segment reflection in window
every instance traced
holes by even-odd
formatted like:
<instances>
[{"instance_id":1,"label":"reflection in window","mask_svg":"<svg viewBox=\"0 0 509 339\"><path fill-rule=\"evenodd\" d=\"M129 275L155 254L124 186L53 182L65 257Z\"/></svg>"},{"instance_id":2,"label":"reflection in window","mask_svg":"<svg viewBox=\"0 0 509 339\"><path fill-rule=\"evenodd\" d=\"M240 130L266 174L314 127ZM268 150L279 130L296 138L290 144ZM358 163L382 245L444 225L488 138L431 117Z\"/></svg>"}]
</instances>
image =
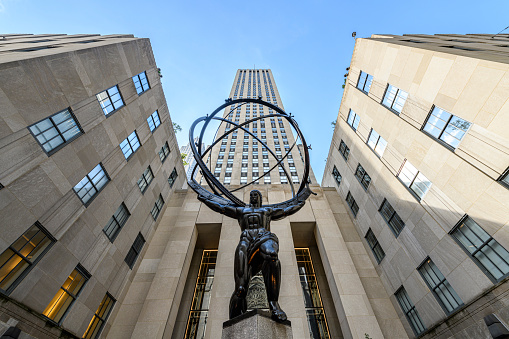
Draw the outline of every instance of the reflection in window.
<instances>
[{"instance_id":1,"label":"reflection in window","mask_svg":"<svg viewBox=\"0 0 509 339\"><path fill-rule=\"evenodd\" d=\"M132 77L136 90L138 94L139 95L144 92L150 88L146 75L146 71L136 75Z\"/></svg>"},{"instance_id":2,"label":"reflection in window","mask_svg":"<svg viewBox=\"0 0 509 339\"><path fill-rule=\"evenodd\" d=\"M351 108L348 116L347 123L356 131L358 127L360 120L360 118Z\"/></svg>"},{"instance_id":3,"label":"reflection in window","mask_svg":"<svg viewBox=\"0 0 509 339\"><path fill-rule=\"evenodd\" d=\"M204 338L207 319L208 315L212 286L214 278L216 260L217 258L217 250L204 250L203 253L194 293L192 301L191 308L188 319L187 324L185 339L199 339Z\"/></svg>"},{"instance_id":4,"label":"reflection in window","mask_svg":"<svg viewBox=\"0 0 509 339\"><path fill-rule=\"evenodd\" d=\"M383 250L376 237L372 231L370 227L365 237L365 238L369 246L370 247L377 262L379 264L385 256L385 254Z\"/></svg>"},{"instance_id":5,"label":"reflection in window","mask_svg":"<svg viewBox=\"0 0 509 339\"><path fill-rule=\"evenodd\" d=\"M361 71L357 85L357 88L361 90L366 93L369 93L370 88L373 80L373 76Z\"/></svg>"},{"instance_id":6,"label":"reflection in window","mask_svg":"<svg viewBox=\"0 0 509 339\"><path fill-rule=\"evenodd\" d=\"M415 334L418 335L426 330L426 328L423 323L414 305L410 299L406 291L403 286L394 294L403 311Z\"/></svg>"},{"instance_id":7,"label":"reflection in window","mask_svg":"<svg viewBox=\"0 0 509 339\"><path fill-rule=\"evenodd\" d=\"M342 177L341 176L335 165L334 165L333 169L332 174L338 186L340 185Z\"/></svg>"},{"instance_id":8,"label":"reflection in window","mask_svg":"<svg viewBox=\"0 0 509 339\"><path fill-rule=\"evenodd\" d=\"M408 96L408 93L396 87L389 84L382 102L382 104L392 110L398 112L396 113L401 113L403 107L405 103Z\"/></svg>"},{"instance_id":9,"label":"reflection in window","mask_svg":"<svg viewBox=\"0 0 509 339\"><path fill-rule=\"evenodd\" d=\"M420 172L406 159L403 167L397 177L420 199L424 198L423 197L431 187L432 183Z\"/></svg>"},{"instance_id":10,"label":"reflection in window","mask_svg":"<svg viewBox=\"0 0 509 339\"><path fill-rule=\"evenodd\" d=\"M145 243L145 240L141 233L139 233L136 238L134 242L124 260L131 270L133 268L136 261Z\"/></svg>"},{"instance_id":11,"label":"reflection in window","mask_svg":"<svg viewBox=\"0 0 509 339\"><path fill-rule=\"evenodd\" d=\"M164 201L161 194L160 194L151 211L151 215L152 215L154 220L157 220L157 218L162 209L162 207L164 203Z\"/></svg>"},{"instance_id":12,"label":"reflection in window","mask_svg":"<svg viewBox=\"0 0 509 339\"><path fill-rule=\"evenodd\" d=\"M83 204L87 205L98 193L106 184L110 180L107 175L101 163L100 163L89 173L73 188L76 193L83 203Z\"/></svg>"},{"instance_id":13,"label":"reflection in window","mask_svg":"<svg viewBox=\"0 0 509 339\"><path fill-rule=\"evenodd\" d=\"M147 118L147 121L151 132L153 132L160 124L160 120L157 109L152 115Z\"/></svg>"},{"instance_id":14,"label":"reflection in window","mask_svg":"<svg viewBox=\"0 0 509 339\"><path fill-rule=\"evenodd\" d=\"M149 165L140 178L137 183L142 193L144 193L153 179L154 177L153 173Z\"/></svg>"},{"instance_id":15,"label":"reflection in window","mask_svg":"<svg viewBox=\"0 0 509 339\"><path fill-rule=\"evenodd\" d=\"M387 141L382 138L374 129L371 129L371 132L367 143L370 148L379 156L383 156L383 154L387 145Z\"/></svg>"},{"instance_id":16,"label":"reflection in window","mask_svg":"<svg viewBox=\"0 0 509 339\"><path fill-rule=\"evenodd\" d=\"M354 215L355 218L357 214L359 209L359 208L355 200L349 191L347 195L346 201L351 210Z\"/></svg>"},{"instance_id":17,"label":"reflection in window","mask_svg":"<svg viewBox=\"0 0 509 339\"><path fill-rule=\"evenodd\" d=\"M385 220L396 237L400 234L405 225L405 224L398 214L395 211L389 202L385 198L379 210L384 220Z\"/></svg>"},{"instance_id":18,"label":"reflection in window","mask_svg":"<svg viewBox=\"0 0 509 339\"><path fill-rule=\"evenodd\" d=\"M116 85L96 95L97 98L105 115L107 115L118 109L124 105L124 103L118 89L118 85Z\"/></svg>"},{"instance_id":19,"label":"reflection in window","mask_svg":"<svg viewBox=\"0 0 509 339\"><path fill-rule=\"evenodd\" d=\"M360 163L358 166L355 173L355 176L361 184L362 187L366 190L367 190L370 184L371 180L371 178L370 177Z\"/></svg>"},{"instance_id":20,"label":"reflection in window","mask_svg":"<svg viewBox=\"0 0 509 339\"><path fill-rule=\"evenodd\" d=\"M124 226L130 216L130 214L126 207L124 203L121 204L115 213L110 219L108 223L103 230L106 235L111 242L113 242L123 226Z\"/></svg>"},{"instance_id":21,"label":"reflection in window","mask_svg":"<svg viewBox=\"0 0 509 339\"><path fill-rule=\"evenodd\" d=\"M310 337L313 339L330 338L326 317L323 306L316 277L313 266L309 249L307 248L296 248L295 250L299 274L304 300L306 313L309 329Z\"/></svg>"},{"instance_id":22,"label":"reflection in window","mask_svg":"<svg viewBox=\"0 0 509 339\"><path fill-rule=\"evenodd\" d=\"M125 139L120 143L120 147L124 155L125 159L129 159L132 154L140 147L140 143L135 129L126 139Z\"/></svg>"},{"instance_id":23,"label":"reflection in window","mask_svg":"<svg viewBox=\"0 0 509 339\"><path fill-rule=\"evenodd\" d=\"M470 127L471 123L451 114L448 112L436 106L435 105L422 130L435 138L444 142L448 145L455 149L458 145Z\"/></svg>"},{"instance_id":24,"label":"reflection in window","mask_svg":"<svg viewBox=\"0 0 509 339\"><path fill-rule=\"evenodd\" d=\"M106 293L105 297L104 297L94 315L88 327L83 336L83 339L94 339L98 338L108 318L115 303L115 299L108 293Z\"/></svg>"},{"instance_id":25,"label":"reflection in window","mask_svg":"<svg viewBox=\"0 0 509 339\"><path fill-rule=\"evenodd\" d=\"M167 141L165 143L159 152L159 155L161 162L164 162L168 156L170 152L169 146Z\"/></svg>"},{"instance_id":26,"label":"reflection in window","mask_svg":"<svg viewBox=\"0 0 509 339\"><path fill-rule=\"evenodd\" d=\"M346 162L348 159L348 158L350 150L349 148L343 140L341 140L339 148L340 155L341 154L345 160Z\"/></svg>"}]
</instances>

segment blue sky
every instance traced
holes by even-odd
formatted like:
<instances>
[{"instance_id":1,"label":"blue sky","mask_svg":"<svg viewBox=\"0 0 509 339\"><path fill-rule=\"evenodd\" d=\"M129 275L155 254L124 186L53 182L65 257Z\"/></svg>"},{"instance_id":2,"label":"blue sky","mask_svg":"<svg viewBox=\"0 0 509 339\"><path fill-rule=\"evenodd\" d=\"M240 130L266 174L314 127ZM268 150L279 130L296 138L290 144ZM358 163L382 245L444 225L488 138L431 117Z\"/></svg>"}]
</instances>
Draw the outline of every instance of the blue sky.
<instances>
[{"instance_id":1,"label":"blue sky","mask_svg":"<svg viewBox=\"0 0 509 339\"><path fill-rule=\"evenodd\" d=\"M229 93L237 68L271 68L286 110L294 114L308 142L312 146L311 163L317 179L321 180L333 130L330 123L336 119L341 100L343 77L350 62L354 44L351 34L355 30L358 37L367 37L375 33L401 34L408 33L434 34L439 33L496 33L509 25L509 0L491 1L362 1L234 1L102 1L0 0L0 33L64 33L68 34L89 33L105 34L128 33L140 37L150 38L157 64L162 69L164 90L173 120L182 126L183 131L176 135L180 145L187 143L187 131L194 119L210 112L222 103Z\"/></svg>"}]
</instances>

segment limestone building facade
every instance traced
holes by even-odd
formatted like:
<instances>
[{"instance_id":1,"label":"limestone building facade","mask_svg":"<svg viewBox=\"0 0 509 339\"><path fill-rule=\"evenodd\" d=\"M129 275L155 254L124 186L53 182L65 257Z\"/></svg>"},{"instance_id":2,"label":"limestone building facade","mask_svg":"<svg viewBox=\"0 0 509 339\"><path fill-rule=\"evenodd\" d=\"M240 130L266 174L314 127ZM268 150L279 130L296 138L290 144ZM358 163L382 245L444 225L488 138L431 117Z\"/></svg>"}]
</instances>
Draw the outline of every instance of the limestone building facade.
<instances>
[{"instance_id":1,"label":"limestone building facade","mask_svg":"<svg viewBox=\"0 0 509 339\"><path fill-rule=\"evenodd\" d=\"M137 38L132 35L18 35L3 35L0 42L0 334L12 326L22 331L24 338L96 338L108 332L110 325L109 318L131 283L132 279L161 219L161 214L176 188L182 186L185 176L167 105L149 40Z\"/></svg>"},{"instance_id":2,"label":"limestone building facade","mask_svg":"<svg viewBox=\"0 0 509 339\"><path fill-rule=\"evenodd\" d=\"M481 34L457 35L374 35L370 38L357 39L321 186L334 188L348 207L347 211L381 281L410 337L435 338L491 338L483 318L492 313L505 325L509 322L508 292L509 256L509 130L509 35L503 34L494 36Z\"/></svg>"}]
</instances>

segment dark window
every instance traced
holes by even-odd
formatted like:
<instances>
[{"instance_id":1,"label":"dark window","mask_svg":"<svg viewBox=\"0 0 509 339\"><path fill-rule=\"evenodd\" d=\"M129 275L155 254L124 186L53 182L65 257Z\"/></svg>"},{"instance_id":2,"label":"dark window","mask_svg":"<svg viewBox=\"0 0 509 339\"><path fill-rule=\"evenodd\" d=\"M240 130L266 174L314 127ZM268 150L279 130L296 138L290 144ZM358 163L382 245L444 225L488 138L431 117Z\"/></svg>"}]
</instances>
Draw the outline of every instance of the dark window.
<instances>
[{"instance_id":1,"label":"dark window","mask_svg":"<svg viewBox=\"0 0 509 339\"><path fill-rule=\"evenodd\" d=\"M39 222L36 222L0 255L0 290L7 294L11 292L17 285L28 273L32 268L43 256L46 253L56 240L45 230Z\"/></svg>"},{"instance_id":2,"label":"dark window","mask_svg":"<svg viewBox=\"0 0 509 339\"><path fill-rule=\"evenodd\" d=\"M347 123L356 131L360 122L360 118L351 108L348 116Z\"/></svg>"},{"instance_id":3,"label":"dark window","mask_svg":"<svg viewBox=\"0 0 509 339\"><path fill-rule=\"evenodd\" d=\"M347 146L345 142L342 139L339 146L339 151L340 153L347 162L348 158L350 150Z\"/></svg>"},{"instance_id":4,"label":"dark window","mask_svg":"<svg viewBox=\"0 0 509 339\"><path fill-rule=\"evenodd\" d=\"M177 177L178 177L178 174L176 168L174 168L168 179L168 180L170 187L171 188L172 188L175 182Z\"/></svg>"},{"instance_id":5,"label":"dark window","mask_svg":"<svg viewBox=\"0 0 509 339\"><path fill-rule=\"evenodd\" d=\"M385 254L377 239L371 229L370 227L365 237L365 238L369 246L370 247L377 262L379 264L385 256Z\"/></svg>"},{"instance_id":6,"label":"dark window","mask_svg":"<svg viewBox=\"0 0 509 339\"><path fill-rule=\"evenodd\" d=\"M471 123L458 117L453 115L446 111L436 106L434 106L423 128L423 131L454 149L458 146L460 142L470 127Z\"/></svg>"},{"instance_id":7,"label":"dark window","mask_svg":"<svg viewBox=\"0 0 509 339\"><path fill-rule=\"evenodd\" d=\"M65 110L47 118L29 127L29 129L39 143L48 154L52 154L79 136L83 133L70 109L65 109Z\"/></svg>"},{"instance_id":8,"label":"dark window","mask_svg":"<svg viewBox=\"0 0 509 339\"><path fill-rule=\"evenodd\" d=\"M407 92L403 91L396 87L389 84L387 88L383 99L382 104L388 108L400 114L405 103L408 96Z\"/></svg>"},{"instance_id":9,"label":"dark window","mask_svg":"<svg viewBox=\"0 0 509 339\"><path fill-rule=\"evenodd\" d=\"M88 205L92 200L101 190L107 183L110 180L108 176L101 163L100 163L89 173L73 188L75 192L81 200L83 204Z\"/></svg>"},{"instance_id":10,"label":"dark window","mask_svg":"<svg viewBox=\"0 0 509 339\"><path fill-rule=\"evenodd\" d=\"M168 147L168 142L165 142L165 143L159 152L159 156L161 160L161 162L165 162L164 161L168 156L170 152L169 145Z\"/></svg>"},{"instance_id":11,"label":"dark window","mask_svg":"<svg viewBox=\"0 0 509 339\"><path fill-rule=\"evenodd\" d=\"M509 272L509 252L494 239L470 217L465 216L452 231L451 235L470 256L482 269L492 281L498 282L507 276Z\"/></svg>"},{"instance_id":12,"label":"dark window","mask_svg":"<svg viewBox=\"0 0 509 339\"><path fill-rule=\"evenodd\" d=\"M403 221L395 211L387 200L385 198L379 210L384 220L385 220L396 237L398 237L405 225Z\"/></svg>"},{"instance_id":13,"label":"dark window","mask_svg":"<svg viewBox=\"0 0 509 339\"><path fill-rule=\"evenodd\" d=\"M140 147L139 139L138 139L136 131L133 131L129 136L120 143L120 147L124 155L125 159L129 159L134 152Z\"/></svg>"},{"instance_id":14,"label":"dark window","mask_svg":"<svg viewBox=\"0 0 509 339\"><path fill-rule=\"evenodd\" d=\"M437 267L429 257L424 262L418 269L418 270L428 286L447 314L450 314L464 304L461 299Z\"/></svg>"},{"instance_id":15,"label":"dark window","mask_svg":"<svg viewBox=\"0 0 509 339\"><path fill-rule=\"evenodd\" d=\"M373 76L361 71L358 81L357 86L357 88L361 90L366 93L369 93L370 88L373 80Z\"/></svg>"},{"instance_id":16,"label":"dark window","mask_svg":"<svg viewBox=\"0 0 509 339\"><path fill-rule=\"evenodd\" d=\"M139 233L135 240L126 257L125 256L125 261L130 269L132 269L144 245L145 241L145 240L141 233Z\"/></svg>"},{"instance_id":17,"label":"dark window","mask_svg":"<svg viewBox=\"0 0 509 339\"><path fill-rule=\"evenodd\" d=\"M164 201L161 194L160 194L151 211L151 215L152 215L154 220L156 220L161 210L164 203Z\"/></svg>"},{"instance_id":18,"label":"dark window","mask_svg":"<svg viewBox=\"0 0 509 339\"><path fill-rule=\"evenodd\" d=\"M154 177L153 173L149 165L140 178L137 183L142 193L144 193L153 179Z\"/></svg>"},{"instance_id":19,"label":"dark window","mask_svg":"<svg viewBox=\"0 0 509 339\"><path fill-rule=\"evenodd\" d=\"M335 165L333 168L332 174L334 178L337 183L338 187L340 185L342 177L341 176L339 172L336 167Z\"/></svg>"},{"instance_id":20,"label":"dark window","mask_svg":"<svg viewBox=\"0 0 509 339\"><path fill-rule=\"evenodd\" d=\"M146 71L136 75L132 77L138 95L146 91L150 88L146 75Z\"/></svg>"},{"instance_id":21,"label":"dark window","mask_svg":"<svg viewBox=\"0 0 509 339\"><path fill-rule=\"evenodd\" d=\"M362 187L366 190L367 190L370 184L371 180L370 176L369 176L361 165L359 163L355 173L355 176L361 184Z\"/></svg>"},{"instance_id":22,"label":"dark window","mask_svg":"<svg viewBox=\"0 0 509 339\"><path fill-rule=\"evenodd\" d=\"M116 85L96 95L97 98L105 115L108 115L113 112L124 106L124 103L121 96L117 85Z\"/></svg>"},{"instance_id":23,"label":"dark window","mask_svg":"<svg viewBox=\"0 0 509 339\"><path fill-rule=\"evenodd\" d=\"M382 138L374 129L371 129L370 135L367 142L368 146L379 156L383 156L383 154L387 145L387 141Z\"/></svg>"},{"instance_id":24,"label":"dark window","mask_svg":"<svg viewBox=\"0 0 509 339\"><path fill-rule=\"evenodd\" d=\"M410 299L406 291L402 285L396 292L395 296L399 304L412 328L412 329L417 336L426 330L426 328L423 323L414 305Z\"/></svg>"},{"instance_id":25,"label":"dark window","mask_svg":"<svg viewBox=\"0 0 509 339\"><path fill-rule=\"evenodd\" d=\"M106 235L111 242L113 242L119 233L121 229L125 224L130 216L130 214L126 207L124 203L121 204L115 213L111 218L108 223L103 230Z\"/></svg>"},{"instance_id":26,"label":"dark window","mask_svg":"<svg viewBox=\"0 0 509 339\"><path fill-rule=\"evenodd\" d=\"M398 177L411 191L420 201L423 197L431 187L432 183L420 172L406 159L404 165L398 175Z\"/></svg>"},{"instance_id":27,"label":"dark window","mask_svg":"<svg viewBox=\"0 0 509 339\"><path fill-rule=\"evenodd\" d=\"M149 127L152 133L160 124L160 120L157 109L152 115L147 118L147 120Z\"/></svg>"},{"instance_id":28,"label":"dark window","mask_svg":"<svg viewBox=\"0 0 509 339\"><path fill-rule=\"evenodd\" d=\"M115 303L115 299L108 293L106 293L105 297L104 297L94 315L88 327L83 336L83 339L97 339L100 335L103 328L108 318Z\"/></svg>"},{"instance_id":29,"label":"dark window","mask_svg":"<svg viewBox=\"0 0 509 339\"><path fill-rule=\"evenodd\" d=\"M358 212L359 208L355 200L349 191L347 195L346 201L355 217L357 217L356 216Z\"/></svg>"},{"instance_id":30,"label":"dark window","mask_svg":"<svg viewBox=\"0 0 509 339\"><path fill-rule=\"evenodd\" d=\"M499 182L507 188L509 188L509 167L501 176L498 180Z\"/></svg>"}]
</instances>

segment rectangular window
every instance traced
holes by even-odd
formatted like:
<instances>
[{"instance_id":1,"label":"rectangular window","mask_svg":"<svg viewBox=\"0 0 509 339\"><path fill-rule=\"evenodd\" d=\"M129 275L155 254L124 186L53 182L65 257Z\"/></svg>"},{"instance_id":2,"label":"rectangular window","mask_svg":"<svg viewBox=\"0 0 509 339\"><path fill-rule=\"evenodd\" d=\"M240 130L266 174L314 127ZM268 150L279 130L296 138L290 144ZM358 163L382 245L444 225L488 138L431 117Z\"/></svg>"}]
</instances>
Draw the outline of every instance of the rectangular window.
<instances>
[{"instance_id":1,"label":"rectangular window","mask_svg":"<svg viewBox=\"0 0 509 339\"><path fill-rule=\"evenodd\" d=\"M355 200L349 191L347 195L346 201L351 210L354 215L355 218L357 214L359 209L359 208Z\"/></svg>"},{"instance_id":2,"label":"rectangular window","mask_svg":"<svg viewBox=\"0 0 509 339\"><path fill-rule=\"evenodd\" d=\"M224 184L230 184L231 180L231 177L225 177L224 180Z\"/></svg>"},{"instance_id":3,"label":"rectangular window","mask_svg":"<svg viewBox=\"0 0 509 339\"><path fill-rule=\"evenodd\" d=\"M168 180L170 187L171 188L172 188L178 176L178 174L176 170L176 168L174 168L168 179Z\"/></svg>"},{"instance_id":4,"label":"rectangular window","mask_svg":"<svg viewBox=\"0 0 509 339\"><path fill-rule=\"evenodd\" d=\"M165 143L159 152L159 156L161 160L161 162L164 162L170 153L170 151L169 147L168 142L165 142Z\"/></svg>"},{"instance_id":5,"label":"rectangular window","mask_svg":"<svg viewBox=\"0 0 509 339\"><path fill-rule=\"evenodd\" d=\"M115 299L108 293L106 293L105 297L104 297L94 315L88 327L83 336L83 339L95 339L99 338L99 336L108 318L115 303Z\"/></svg>"},{"instance_id":6,"label":"rectangular window","mask_svg":"<svg viewBox=\"0 0 509 339\"><path fill-rule=\"evenodd\" d=\"M367 190L370 184L371 180L370 176L369 176L360 163L359 163L355 173L355 176L361 184L362 187L366 190Z\"/></svg>"},{"instance_id":7,"label":"rectangular window","mask_svg":"<svg viewBox=\"0 0 509 339\"><path fill-rule=\"evenodd\" d=\"M348 159L350 150L347 146L345 142L342 139L340 143L339 150L340 154L342 155L346 162Z\"/></svg>"},{"instance_id":8,"label":"rectangular window","mask_svg":"<svg viewBox=\"0 0 509 339\"><path fill-rule=\"evenodd\" d=\"M360 118L351 108L348 116L347 123L356 131L360 122Z\"/></svg>"},{"instance_id":9,"label":"rectangular window","mask_svg":"<svg viewBox=\"0 0 509 339\"><path fill-rule=\"evenodd\" d=\"M76 119L70 110L70 107L37 123L30 126L29 129L43 149L50 155L52 154L82 134L83 132L78 124Z\"/></svg>"},{"instance_id":10,"label":"rectangular window","mask_svg":"<svg viewBox=\"0 0 509 339\"><path fill-rule=\"evenodd\" d=\"M125 261L129 268L132 269L144 245L145 241L145 240L141 233L139 233L125 258Z\"/></svg>"},{"instance_id":11,"label":"rectangular window","mask_svg":"<svg viewBox=\"0 0 509 339\"><path fill-rule=\"evenodd\" d=\"M333 168L332 174L338 186L340 185L342 177L341 176L339 172L336 167L335 165Z\"/></svg>"},{"instance_id":12,"label":"rectangular window","mask_svg":"<svg viewBox=\"0 0 509 339\"><path fill-rule=\"evenodd\" d=\"M111 242L113 242L123 226L124 226L130 216L130 214L126 207L124 203L121 204L115 213L111 218L108 223L103 230L106 235Z\"/></svg>"},{"instance_id":13,"label":"rectangular window","mask_svg":"<svg viewBox=\"0 0 509 339\"><path fill-rule=\"evenodd\" d=\"M46 253L56 240L45 230L39 222L36 222L0 255L0 290L5 293L9 294L28 273L32 268L43 256Z\"/></svg>"},{"instance_id":14,"label":"rectangular window","mask_svg":"<svg viewBox=\"0 0 509 339\"><path fill-rule=\"evenodd\" d=\"M404 165L397 177L417 196L420 201L430 188L432 184L424 175L420 172L407 160L405 160Z\"/></svg>"},{"instance_id":15,"label":"rectangular window","mask_svg":"<svg viewBox=\"0 0 509 339\"><path fill-rule=\"evenodd\" d=\"M43 315L57 323L60 324L70 308L79 295L91 275L79 264L78 265L69 276L43 312Z\"/></svg>"},{"instance_id":16,"label":"rectangular window","mask_svg":"<svg viewBox=\"0 0 509 339\"><path fill-rule=\"evenodd\" d=\"M408 96L408 93L392 85L388 84L382 103L383 105L399 114L402 110Z\"/></svg>"},{"instance_id":17,"label":"rectangular window","mask_svg":"<svg viewBox=\"0 0 509 339\"><path fill-rule=\"evenodd\" d=\"M423 264L418 269L419 272L439 303L447 314L450 314L464 304L455 291L437 267L430 258L427 258Z\"/></svg>"},{"instance_id":18,"label":"rectangular window","mask_svg":"<svg viewBox=\"0 0 509 339\"><path fill-rule=\"evenodd\" d=\"M434 106L423 128L423 131L454 149L457 148L460 142L470 127L471 123L456 116L436 106Z\"/></svg>"},{"instance_id":19,"label":"rectangular window","mask_svg":"<svg viewBox=\"0 0 509 339\"><path fill-rule=\"evenodd\" d=\"M153 179L154 178L153 173L149 165L140 178L137 183L142 193L144 193Z\"/></svg>"},{"instance_id":20,"label":"rectangular window","mask_svg":"<svg viewBox=\"0 0 509 339\"><path fill-rule=\"evenodd\" d=\"M385 150L387 145L387 141L382 138L374 129L371 129L370 135L367 142L368 146L379 156L382 157Z\"/></svg>"},{"instance_id":21,"label":"rectangular window","mask_svg":"<svg viewBox=\"0 0 509 339\"><path fill-rule=\"evenodd\" d=\"M125 159L129 159L130 157L140 146L139 140L137 136L136 130L135 130L124 140L120 143L120 147L124 155Z\"/></svg>"},{"instance_id":22,"label":"rectangular window","mask_svg":"<svg viewBox=\"0 0 509 339\"><path fill-rule=\"evenodd\" d=\"M507 188L509 188L509 167L500 177L498 180L501 184Z\"/></svg>"},{"instance_id":23,"label":"rectangular window","mask_svg":"<svg viewBox=\"0 0 509 339\"><path fill-rule=\"evenodd\" d=\"M419 335L426 330L426 328L423 323L413 303L410 299L406 291L402 285L396 292L395 296L398 302L414 332L417 337Z\"/></svg>"},{"instance_id":24,"label":"rectangular window","mask_svg":"<svg viewBox=\"0 0 509 339\"><path fill-rule=\"evenodd\" d=\"M361 90L366 93L369 93L370 88L373 80L373 76L361 71L358 81L357 86L357 88Z\"/></svg>"},{"instance_id":25,"label":"rectangular window","mask_svg":"<svg viewBox=\"0 0 509 339\"><path fill-rule=\"evenodd\" d=\"M106 116L124 106L124 103L119 91L117 85L116 85L96 95L99 102L103 111Z\"/></svg>"},{"instance_id":26,"label":"rectangular window","mask_svg":"<svg viewBox=\"0 0 509 339\"><path fill-rule=\"evenodd\" d=\"M154 220L157 220L157 218L161 210L164 203L164 201L161 194L160 194L151 211L151 215L152 215Z\"/></svg>"},{"instance_id":27,"label":"rectangular window","mask_svg":"<svg viewBox=\"0 0 509 339\"><path fill-rule=\"evenodd\" d=\"M385 252L383 250L374 234L371 229L370 227L365 237L365 238L369 246L370 247L377 262L379 264L385 256Z\"/></svg>"},{"instance_id":28,"label":"rectangular window","mask_svg":"<svg viewBox=\"0 0 509 339\"><path fill-rule=\"evenodd\" d=\"M385 198L379 210L379 211L383 218L385 220L396 237L398 237L405 225L403 221L395 211L387 200Z\"/></svg>"},{"instance_id":29,"label":"rectangular window","mask_svg":"<svg viewBox=\"0 0 509 339\"><path fill-rule=\"evenodd\" d=\"M152 115L147 118L147 121L151 132L153 132L160 124L160 120L157 109Z\"/></svg>"},{"instance_id":30,"label":"rectangular window","mask_svg":"<svg viewBox=\"0 0 509 339\"><path fill-rule=\"evenodd\" d=\"M501 280L507 276L509 272L509 252L494 239L470 217L465 216L452 231L451 235L470 256L482 269L492 281L497 282Z\"/></svg>"},{"instance_id":31,"label":"rectangular window","mask_svg":"<svg viewBox=\"0 0 509 339\"><path fill-rule=\"evenodd\" d=\"M88 205L92 200L101 190L107 183L110 180L108 176L101 163L100 163L90 172L73 188L75 192L81 200L83 204Z\"/></svg>"},{"instance_id":32,"label":"rectangular window","mask_svg":"<svg viewBox=\"0 0 509 339\"><path fill-rule=\"evenodd\" d=\"M146 91L150 88L146 75L146 71L136 75L132 77L136 90L138 94L139 95Z\"/></svg>"}]
</instances>

